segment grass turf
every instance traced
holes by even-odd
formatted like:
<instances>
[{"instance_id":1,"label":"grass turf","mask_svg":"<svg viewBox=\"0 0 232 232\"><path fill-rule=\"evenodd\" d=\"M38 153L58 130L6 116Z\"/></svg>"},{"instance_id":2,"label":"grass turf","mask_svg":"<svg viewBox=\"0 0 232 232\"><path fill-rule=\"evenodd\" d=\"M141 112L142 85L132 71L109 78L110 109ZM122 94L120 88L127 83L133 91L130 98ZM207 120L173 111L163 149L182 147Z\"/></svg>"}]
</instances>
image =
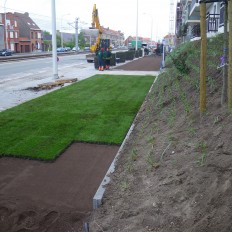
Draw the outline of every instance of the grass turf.
<instances>
[{"instance_id":1,"label":"grass turf","mask_svg":"<svg viewBox=\"0 0 232 232\"><path fill-rule=\"evenodd\" d=\"M118 144L122 143L125 136L150 87L154 80L153 76L127 76L97 75L88 79L81 81L38 98L32 100L0 113L0 155L24 157L46 160L54 160L72 141L77 141L101 143Z\"/></svg>"}]
</instances>

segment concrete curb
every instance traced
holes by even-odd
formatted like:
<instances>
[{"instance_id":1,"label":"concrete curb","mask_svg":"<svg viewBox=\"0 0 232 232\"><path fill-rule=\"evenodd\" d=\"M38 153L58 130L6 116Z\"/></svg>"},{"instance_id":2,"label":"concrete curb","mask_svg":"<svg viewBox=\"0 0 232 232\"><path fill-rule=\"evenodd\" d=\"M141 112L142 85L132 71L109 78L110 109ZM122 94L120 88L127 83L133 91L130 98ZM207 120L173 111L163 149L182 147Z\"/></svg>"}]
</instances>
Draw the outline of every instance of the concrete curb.
<instances>
[{"instance_id":1,"label":"concrete curb","mask_svg":"<svg viewBox=\"0 0 232 232\"><path fill-rule=\"evenodd\" d=\"M129 137L133 130L135 125L135 122L139 114L139 112L138 112L127 134L116 155L108 170L99 187L93 198L93 209L95 209L99 208L102 203L103 196L106 189L106 186L104 186L110 182L110 178L109 175L114 172L116 164L117 161L124 146ZM151 90L156 82L159 76L159 74L155 79L147 95L147 97Z\"/></svg>"}]
</instances>

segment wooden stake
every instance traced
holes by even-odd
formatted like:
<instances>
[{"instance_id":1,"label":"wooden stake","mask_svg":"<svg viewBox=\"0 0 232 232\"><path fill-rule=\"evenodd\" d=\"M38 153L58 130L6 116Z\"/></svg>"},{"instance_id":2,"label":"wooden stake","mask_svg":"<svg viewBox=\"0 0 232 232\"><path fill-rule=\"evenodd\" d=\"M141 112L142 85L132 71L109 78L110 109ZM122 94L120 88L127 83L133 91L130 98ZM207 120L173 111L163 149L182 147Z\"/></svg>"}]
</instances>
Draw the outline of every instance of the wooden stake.
<instances>
[{"instance_id":1,"label":"wooden stake","mask_svg":"<svg viewBox=\"0 0 232 232\"><path fill-rule=\"evenodd\" d=\"M206 21L206 3L202 2L201 1L200 8L200 20L201 38L201 49L200 68L200 112L202 113L206 111L206 44Z\"/></svg>"}]
</instances>

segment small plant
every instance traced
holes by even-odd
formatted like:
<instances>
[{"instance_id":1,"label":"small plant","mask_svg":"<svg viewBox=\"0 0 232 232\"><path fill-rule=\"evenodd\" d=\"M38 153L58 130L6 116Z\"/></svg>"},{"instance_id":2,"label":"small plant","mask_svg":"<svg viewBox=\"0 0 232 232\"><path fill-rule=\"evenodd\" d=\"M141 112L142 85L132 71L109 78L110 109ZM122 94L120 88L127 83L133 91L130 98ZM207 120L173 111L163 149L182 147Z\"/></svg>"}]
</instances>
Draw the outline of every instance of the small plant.
<instances>
[{"instance_id":1,"label":"small plant","mask_svg":"<svg viewBox=\"0 0 232 232\"><path fill-rule=\"evenodd\" d=\"M205 162L206 158L206 150L207 146L205 142L201 142L198 146L198 147L200 150L201 156L199 160L196 162L201 166L203 166Z\"/></svg>"},{"instance_id":2,"label":"small plant","mask_svg":"<svg viewBox=\"0 0 232 232\"><path fill-rule=\"evenodd\" d=\"M215 79L212 78L214 77L208 77L207 81L209 84L209 85L211 92L215 90L216 83Z\"/></svg>"},{"instance_id":3,"label":"small plant","mask_svg":"<svg viewBox=\"0 0 232 232\"><path fill-rule=\"evenodd\" d=\"M129 183L127 181L123 181L120 186L123 191L126 191L129 187Z\"/></svg>"},{"instance_id":4,"label":"small plant","mask_svg":"<svg viewBox=\"0 0 232 232\"><path fill-rule=\"evenodd\" d=\"M153 136L151 136L147 141L147 143L152 145L152 148L154 148L156 142L156 138Z\"/></svg>"},{"instance_id":5,"label":"small plant","mask_svg":"<svg viewBox=\"0 0 232 232\"><path fill-rule=\"evenodd\" d=\"M171 109L170 110L168 120L168 124L171 126L173 126L176 119L176 113L175 108Z\"/></svg>"},{"instance_id":6,"label":"small plant","mask_svg":"<svg viewBox=\"0 0 232 232\"><path fill-rule=\"evenodd\" d=\"M131 159L132 161L136 161L138 157L138 155L137 150L133 149L131 153Z\"/></svg>"},{"instance_id":7,"label":"small plant","mask_svg":"<svg viewBox=\"0 0 232 232\"><path fill-rule=\"evenodd\" d=\"M214 122L212 123L217 124L222 120L221 117L217 116L214 118Z\"/></svg>"},{"instance_id":8,"label":"small plant","mask_svg":"<svg viewBox=\"0 0 232 232\"><path fill-rule=\"evenodd\" d=\"M196 129L192 127L191 126L188 130L188 131L191 137L192 136L196 135Z\"/></svg>"},{"instance_id":9,"label":"small plant","mask_svg":"<svg viewBox=\"0 0 232 232\"><path fill-rule=\"evenodd\" d=\"M153 168L158 168L159 166L159 164L155 162L155 159L153 154L152 151L151 151L147 157L146 161L149 167L148 169L151 171Z\"/></svg>"},{"instance_id":10,"label":"small plant","mask_svg":"<svg viewBox=\"0 0 232 232\"><path fill-rule=\"evenodd\" d=\"M171 143L174 143L172 142L176 141L176 139L171 132L170 134L169 132L167 139L168 137L168 141Z\"/></svg>"},{"instance_id":11,"label":"small plant","mask_svg":"<svg viewBox=\"0 0 232 232\"><path fill-rule=\"evenodd\" d=\"M127 172L132 173L134 170L134 164L132 163L130 161L126 167Z\"/></svg>"}]
</instances>

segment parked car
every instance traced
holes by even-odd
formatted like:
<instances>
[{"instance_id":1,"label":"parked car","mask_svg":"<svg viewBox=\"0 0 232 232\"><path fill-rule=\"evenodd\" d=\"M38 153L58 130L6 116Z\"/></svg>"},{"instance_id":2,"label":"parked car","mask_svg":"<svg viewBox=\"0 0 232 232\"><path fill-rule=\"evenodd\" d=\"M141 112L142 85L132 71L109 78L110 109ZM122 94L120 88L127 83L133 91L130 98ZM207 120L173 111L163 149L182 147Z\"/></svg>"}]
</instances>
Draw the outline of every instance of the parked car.
<instances>
[{"instance_id":1,"label":"parked car","mask_svg":"<svg viewBox=\"0 0 232 232\"><path fill-rule=\"evenodd\" d=\"M65 49L63 47L59 47L58 49L57 47L57 52L65 52Z\"/></svg>"},{"instance_id":2,"label":"parked car","mask_svg":"<svg viewBox=\"0 0 232 232\"><path fill-rule=\"evenodd\" d=\"M90 47L84 47L84 51L88 51L89 52L90 51Z\"/></svg>"},{"instance_id":3,"label":"parked car","mask_svg":"<svg viewBox=\"0 0 232 232\"><path fill-rule=\"evenodd\" d=\"M2 49L0 52L0 56L11 56L12 55L12 51L9 49Z\"/></svg>"},{"instance_id":4,"label":"parked car","mask_svg":"<svg viewBox=\"0 0 232 232\"><path fill-rule=\"evenodd\" d=\"M65 51L71 51L71 48L69 47L65 47L65 49L64 47Z\"/></svg>"},{"instance_id":5,"label":"parked car","mask_svg":"<svg viewBox=\"0 0 232 232\"><path fill-rule=\"evenodd\" d=\"M76 47L74 47L73 46L72 51L76 51ZM80 50L79 46L78 49L79 50Z\"/></svg>"}]
</instances>

